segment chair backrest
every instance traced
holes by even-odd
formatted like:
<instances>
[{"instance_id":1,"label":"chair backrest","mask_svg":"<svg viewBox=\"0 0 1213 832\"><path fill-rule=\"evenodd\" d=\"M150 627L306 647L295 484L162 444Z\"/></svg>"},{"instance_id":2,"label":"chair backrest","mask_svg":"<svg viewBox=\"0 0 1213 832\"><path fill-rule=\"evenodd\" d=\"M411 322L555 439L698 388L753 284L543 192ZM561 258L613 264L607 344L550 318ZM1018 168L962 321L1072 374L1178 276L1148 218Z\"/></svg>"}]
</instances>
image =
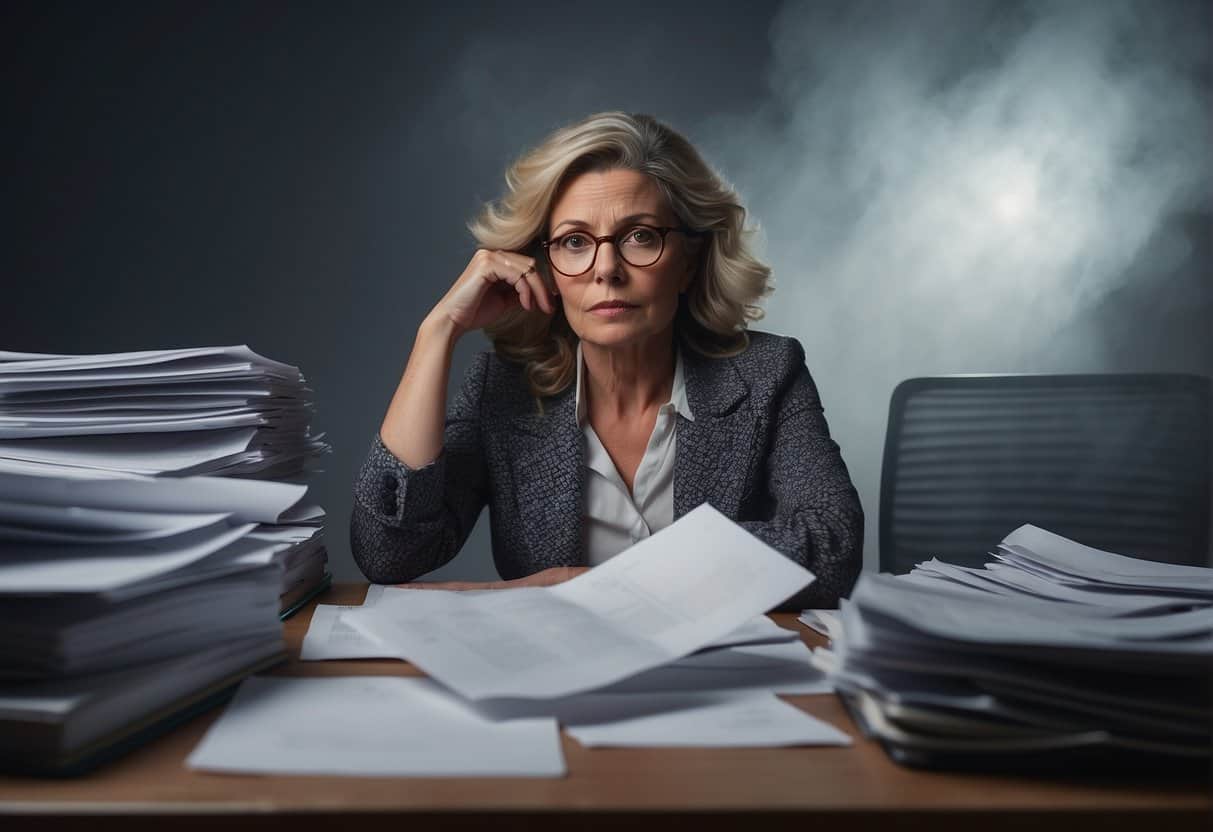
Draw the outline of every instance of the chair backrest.
<instances>
[{"instance_id":1,"label":"chair backrest","mask_svg":"<svg viewBox=\"0 0 1213 832\"><path fill-rule=\"evenodd\" d=\"M880 505L880 571L902 572L931 557L959 564L980 565L1007 533L1028 522L1096 548L1166 562L1209 566L1210 462L1210 379L1201 376L1174 374L1099 374L1091 375L976 375L917 378L901 382L892 394L883 463Z\"/></svg>"}]
</instances>

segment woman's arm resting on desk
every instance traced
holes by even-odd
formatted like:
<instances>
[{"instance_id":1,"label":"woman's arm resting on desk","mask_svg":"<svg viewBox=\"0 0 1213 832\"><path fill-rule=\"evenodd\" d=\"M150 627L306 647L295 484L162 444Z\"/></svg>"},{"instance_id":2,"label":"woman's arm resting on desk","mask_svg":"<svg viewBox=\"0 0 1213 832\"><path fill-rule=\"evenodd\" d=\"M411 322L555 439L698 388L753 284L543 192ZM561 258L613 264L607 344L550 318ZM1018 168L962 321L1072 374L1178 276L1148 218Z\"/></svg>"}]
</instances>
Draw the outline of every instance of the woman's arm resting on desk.
<instances>
[{"instance_id":1,"label":"woman's arm resting on desk","mask_svg":"<svg viewBox=\"0 0 1213 832\"><path fill-rule=\"evenodd\" d=\"M775 505L769 520L743 522L739 525L813 572L817 579L795 599L799 607L835 608L840 598L848 595L862 568L864 520L862 508L837 444L831 439L815 384L803 362L803 350L796 344L798 368L784 392L775 414L776 424L766 457L767 490Z\"/></svg>"}]
</instances>

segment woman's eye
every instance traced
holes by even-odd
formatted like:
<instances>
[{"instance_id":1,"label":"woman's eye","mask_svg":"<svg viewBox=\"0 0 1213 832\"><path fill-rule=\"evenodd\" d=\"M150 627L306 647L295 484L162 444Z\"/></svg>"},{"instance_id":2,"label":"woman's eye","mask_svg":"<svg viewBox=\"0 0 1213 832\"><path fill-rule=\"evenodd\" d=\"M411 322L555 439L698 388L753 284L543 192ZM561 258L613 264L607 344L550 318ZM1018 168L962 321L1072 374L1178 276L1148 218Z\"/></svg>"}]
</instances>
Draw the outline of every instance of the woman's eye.
<instances>
[{"instance_id":1,"label":"woman's eye","mask_svg":"<svg viewBox=\"0 0 1213 832\"><path fill-rule=\"evenodd\" d=\"M567 235L562 241L561 246L565 248L572 249L580 248L584 246L584 239L581 235L575 234Z\"/></svg>"},{"instance_id":2,"label":"woman's eye","mask_svg":"<svg viewBox=\"0 0 1213 832\"><path fill-rule=\"evenodd\" d=\"M632 242L644 245L651 243L653 239L653 232L647 228L642 227L631 230L628 234L626 239Z\"/></svg>"}]
</instances>

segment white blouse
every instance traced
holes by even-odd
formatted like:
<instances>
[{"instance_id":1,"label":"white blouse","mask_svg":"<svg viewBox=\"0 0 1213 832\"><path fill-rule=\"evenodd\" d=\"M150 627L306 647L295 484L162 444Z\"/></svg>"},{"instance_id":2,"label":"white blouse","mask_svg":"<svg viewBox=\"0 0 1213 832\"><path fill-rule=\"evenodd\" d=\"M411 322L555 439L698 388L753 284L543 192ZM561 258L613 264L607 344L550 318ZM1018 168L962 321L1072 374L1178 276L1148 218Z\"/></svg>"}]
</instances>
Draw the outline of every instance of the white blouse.
<instances>
[{"instance_id":1,"label":"white blouse","mask_svg":"<svg viewBox=\"0 0 1213 832\"><path fill-rule=\"evenodd\" d=\"M631 494L589 420L583 384L584 363L580 343L577 348L576 415L584 440L585 480L582 534L584 547L590 566L599 565L631 545L673 523L673 504L676 427L677 416L694 421L687 399L682 356L676 352L675 372L669 401L659 409L653 430L636 473Z\"/></svg>"}]
</instances>

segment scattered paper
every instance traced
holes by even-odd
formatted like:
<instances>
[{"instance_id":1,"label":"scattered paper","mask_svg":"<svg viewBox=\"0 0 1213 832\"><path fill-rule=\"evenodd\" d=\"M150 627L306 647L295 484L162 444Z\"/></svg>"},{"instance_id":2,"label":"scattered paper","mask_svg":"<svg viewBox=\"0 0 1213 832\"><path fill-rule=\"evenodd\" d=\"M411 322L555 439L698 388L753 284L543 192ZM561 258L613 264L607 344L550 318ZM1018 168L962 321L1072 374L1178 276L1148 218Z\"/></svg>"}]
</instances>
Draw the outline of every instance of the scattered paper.
<instances>
[{"instance_id":1,"label":"scattered paper","mask_svg":"<svg viewBox=\"0 0 1213 832\"><path fill-rule=\"evenodd\" d=\"M598 567L559 585L473 595L435 590L418 590L386 597L373 608L346 612L345 621L382 642L395 656L413 662L431 676L468 698L509 697L553 698L591 690L672 661L700 649L802 589L814 579L812 574L705 504Z\"/></svg>"},{"instance_id":2,"label":"scattered paper","mask_svg":"<svg viewBox=\"0 0 1213 832\"><path fill-rule=\"evenodd\" d=\"M642 697L630 695L584 694L559 715L568 734L585 747L772 747L811 745L850 746L850 737L827 723L787 703L770 693L721 694L702 693L698 694L653 694Z\"/></svg>"},{"instance_id":3,"label":"scattered paper","mask_svg":"<svg viewBox=\"0 0 1213 832\"><path fill-rule=\"evenodd\" d=\"M385 677L287 678L281 677L252 677L242 684L235 697L185 762L189 768L217 772L353 776L466 777L562 777L566 772L556 720L549 718L524 718L501 721L487 719L428 679Z\"/></svg>"},{"instance_id":4,"label":"scattered paper","mask_svg":"<svg viewBox=\"0 0 1213 832\"><path fill-rule=\"evenodd\" d=\"M300 658L304 661L365 658L395 658L394 653L384 642L365 633L346 622L345 617L351 612L372 606L384 593L437 592L442 590L406 589L373 584L369 587L367 598L362 605L316 605L302 647ZM755 616L733 631L703 648L700 652L708 652L741 645L799 642L798 633L780 627L765 616ZM481 590L461 590L461 594L482 594ZM490 590L511 593L516 589Z\"/></svg>"},{"instance_id":5,"label":"scattered paper","mask_svg":"<svg viewBox=\"0 0 1213 832\"><path fill-rule=\"evenodd\" d=\"M300 659L304 661L367 658L390 658L390 654L375 640L345 622L342 617L345 612L361 608L355 605L329 605L317 604L315 608L301 647ZM367 595L361 607L373 607L382 596L385 586L372 583L368 588Z\"/></svg>"},{"instance_id":6,"label":"scattered paper","mask_svg":"<svg viewBox=\"0 0 1213 832\"><path fill-rule=\"evenodd\" d=\"M620 681L601 689L602 693L691 692L767 692L794 695L831 693L833 688L828 676L812 664L812 651L800 640L794 642L737 646L713 651L696 653Z\"/></svg>"}]
</instances>

